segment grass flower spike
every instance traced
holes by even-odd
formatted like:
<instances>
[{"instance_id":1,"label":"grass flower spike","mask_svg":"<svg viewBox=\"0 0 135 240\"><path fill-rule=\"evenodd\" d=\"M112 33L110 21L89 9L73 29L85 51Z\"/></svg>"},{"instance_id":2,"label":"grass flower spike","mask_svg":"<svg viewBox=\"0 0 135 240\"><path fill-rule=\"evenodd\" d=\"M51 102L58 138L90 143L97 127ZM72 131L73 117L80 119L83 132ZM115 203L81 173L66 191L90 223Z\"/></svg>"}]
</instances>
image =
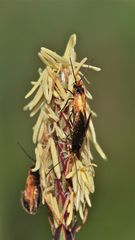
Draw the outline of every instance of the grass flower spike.
<instances>
[{"instance_id":1,"label":"grass flower spike","mask_svg":"<svg viewBox=\"0 0 135 240\"><path fill-rule=\"evenodd\" d=\"M39 78L36 82L31 82L32 88L25 97L26 99L34 95L33 99L23 108L30 111L30 118L37 114L37 120L33 128L33 141L35 145L35 150L36 162L34 168L30 171L39 173L42 204L48 206L48 215L53 237L58 240L75 239L75 233L80 230L81 225L78 225L78 219L80 215L83 225L87 219L88 209L91 205L90 194L94 192L94 177L96 164L92 163L91 143L93 143L96 149L103 159L107 159L105 155L98 143L92 119L96 115L89 106L87 100L93 98L84 85L85 77L82 70L87 68L99 72L100 68L86 64L87 58L82 59L79 63L74 48L76 44L76 35L72 34L68 42L63 56L58 55L57 53L43 47L38 54L41 60L45 65L45 69L39 69Z\"/></svg>"}]
</instances>

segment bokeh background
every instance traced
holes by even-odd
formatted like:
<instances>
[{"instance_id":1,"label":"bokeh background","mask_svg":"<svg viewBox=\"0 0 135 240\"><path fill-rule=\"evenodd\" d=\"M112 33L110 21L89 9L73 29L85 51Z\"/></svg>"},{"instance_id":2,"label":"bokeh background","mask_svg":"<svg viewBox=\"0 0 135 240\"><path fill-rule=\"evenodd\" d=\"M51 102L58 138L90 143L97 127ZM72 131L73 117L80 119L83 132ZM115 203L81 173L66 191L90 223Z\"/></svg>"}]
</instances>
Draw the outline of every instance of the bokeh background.
<instances>
[{"instance_id":1,"label":"bokeh background","mask_svg":"<svg viewBox=\"0 0 135 240\"><path fill-rule=\"evenodd\" d=\"M79 61L87 55L89 63L101 67L102 71L98 73L91 71L87 71L87 77L91 83L89 87L94 99L91 103L93 108L98 114L98 118L94 121L96 128L98 140L106 153L108 157L108 162L104 162L94 150L95 162L98 166L95 179L96 191L92 198L92 207L89 212L89 216L87 222L77 237L78 240L84 239L125 240L131 240L135 239L135 187L133 149L133 123L134 113L133 108L134 80L133 69L135 52L133 47L135 34L135 1L125 0L107 1L87 0L43 0L26 0L0 0L0 95L0 240L24 240L51 239L50 229L47 218L47 212L45 207L40 207L36 216L30 216L22 210L20 203L20 196L21 190L23 190L28 169L31 163L18 147L16 142L20 141L31 155L34 156L34 147L32 141L32 129L35 119L30 119L28 113L22 111L22 109L26 102L23 97L30 88L30 81L38 79L38 68L44 66L38 58L37 54L41 46L46 46L62 55L68 39L72 33L76 33L78 39L76 49Z\"/></svg>"}]
</instances>

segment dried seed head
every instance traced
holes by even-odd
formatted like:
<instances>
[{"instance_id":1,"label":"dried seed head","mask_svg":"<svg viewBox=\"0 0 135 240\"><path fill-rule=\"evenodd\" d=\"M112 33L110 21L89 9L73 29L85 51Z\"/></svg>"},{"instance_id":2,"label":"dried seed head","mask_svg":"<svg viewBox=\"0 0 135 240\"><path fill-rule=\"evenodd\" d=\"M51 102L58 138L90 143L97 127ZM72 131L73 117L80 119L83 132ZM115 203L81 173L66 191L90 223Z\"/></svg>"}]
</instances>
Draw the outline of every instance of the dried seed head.
<instances>
[{"instance_id":1,"label":"dried seed head","mask_svg":"<svg viewBox=\"0 0 135 240\"><path fill-rule=\"evenodd\" d=\"M75 233L76 220L78 211L83 223L86 221L87 215L87 205L91 207L90 194L94 192L94 168L96 165L91 162L93 159L91 152L90 143L92 141L96 149L103 159L107 158L97 142L94 126L92 120L89 121L89 128L84 127L83 137L78 155L77 153L72 151L72 140L74 132L74 115L75 111L74 107L75 89L75 83L82 87L84 96L83 99L81 111L83 110L86 120L91 112L93 117L96 116L88 104L87 99L92 99L92 97L88 90L87 90L83 81L85 78L80 68L88 68L92 70L99 71L102 69L86 64L87 58L83 58L81 62L77 62L74 48L76 44L76 36L74 33L70 38L66 47L65 54L61 56L54 52L46 48L42 47L39 53L39 56L42 62L46 65L44 69L39 71L39 78L36 82L32 82L32 88L25 97L27 99L35 93L35 95L31 101L24 107L24 110L29 110L32 118L36 113L40 113L33 128L33 141L36 146L35 148L36 162L35 168L31 171L39 171L40 177L40 184L43 204L47 204L51 214L49 220L55 236L65 233L68 231ZM81 104L79 102L81 98L77 98L77 104ZM79 141L76 137L76 142Z\"/></svg>"}]
</instances>

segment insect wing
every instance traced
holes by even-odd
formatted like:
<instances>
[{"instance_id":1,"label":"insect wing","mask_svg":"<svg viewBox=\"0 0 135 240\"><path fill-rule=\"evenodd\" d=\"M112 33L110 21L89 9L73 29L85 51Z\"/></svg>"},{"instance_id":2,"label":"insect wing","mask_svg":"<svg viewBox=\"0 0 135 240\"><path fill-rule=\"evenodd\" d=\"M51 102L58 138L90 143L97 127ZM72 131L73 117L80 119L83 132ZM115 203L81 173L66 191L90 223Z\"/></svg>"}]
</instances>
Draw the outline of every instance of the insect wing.
<instances>
[{"instance_id":1,"label":"insect wing","mask_svg":"<svg viewBox=\"0 0 135 240\"><path fill-rule=\"evenodd\" d=\"M72 152L74 153L78 153L82 145L85 134L85 130L86 120L85 114L84 116L83 114L80 110L80 112L76 113L74 125L72 139Z\"/></svg>"}]
</instances>

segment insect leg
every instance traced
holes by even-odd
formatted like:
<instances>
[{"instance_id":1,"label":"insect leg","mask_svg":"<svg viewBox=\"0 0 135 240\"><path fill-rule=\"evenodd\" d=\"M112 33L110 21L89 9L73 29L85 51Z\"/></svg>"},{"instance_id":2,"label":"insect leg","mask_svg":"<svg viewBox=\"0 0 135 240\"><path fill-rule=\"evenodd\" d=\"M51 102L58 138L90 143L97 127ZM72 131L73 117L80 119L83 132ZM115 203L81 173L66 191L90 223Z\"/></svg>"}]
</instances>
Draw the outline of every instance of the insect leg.
<instances>
[{"instance_id":1,"label":"insect leg","mask_svg":"<svg viewBox=\"0 0 135 240\"><path fill-rule=\"evenodd\" d=\"M73 92L68 89L66 90L71 93L73 95L74 95Z\"/></svg>"},{"instance_id":2,"label":"insect leg","mask_svg":"<svg viewBox=\"0 0 135 240\"><path fill-rule=\"evenodd\" d=\"M85 128L86 132L87 131L89 124L92 114L92 112L90 112L90 113L87 120Z\"/></svg>"},{"instance_id":3,"label":"insect leg","mask_svg":"<svg viewBox=\"0 0 135 240\"><path fill-rule=\"evenodd\" d=\"M64 106L60 111L63 111L66 107L69 101L70 100L74 100L74 98L68 98Z\"/></svg>"},{"instance_id":4,"label":"insect leg","mask_svg":"<svg viewBox=\"0 0 135 240\"><path fill-rule=\"evenodd\" d=\"M63 161L61 159L58 163L57 161L57 165L56 163L48 172L46 176L47 177L52 170Z\"/></svg>"},{"instance_id":5,"label":"insect leg","mask_svg":"<svg viewBox=\"0 0 135 240\"><path fill-rule=\"evenodd\" d=\"M30 156L21 144L22 143L18 142L17 143L26 156L32 161L35 162L35 159Z\"/></svg>"},{"instance_id":6,"label":"insect leg","mask_svg":"<svg viewBox=\"0 0 135 240\"><path fill-rule=\"evenodd\" d=\"M71 125L73 125L73 123L71 119L71 117L73 114L73 109L69 116L68 121L70 121Z\"/></svg>"}]
</instances>

